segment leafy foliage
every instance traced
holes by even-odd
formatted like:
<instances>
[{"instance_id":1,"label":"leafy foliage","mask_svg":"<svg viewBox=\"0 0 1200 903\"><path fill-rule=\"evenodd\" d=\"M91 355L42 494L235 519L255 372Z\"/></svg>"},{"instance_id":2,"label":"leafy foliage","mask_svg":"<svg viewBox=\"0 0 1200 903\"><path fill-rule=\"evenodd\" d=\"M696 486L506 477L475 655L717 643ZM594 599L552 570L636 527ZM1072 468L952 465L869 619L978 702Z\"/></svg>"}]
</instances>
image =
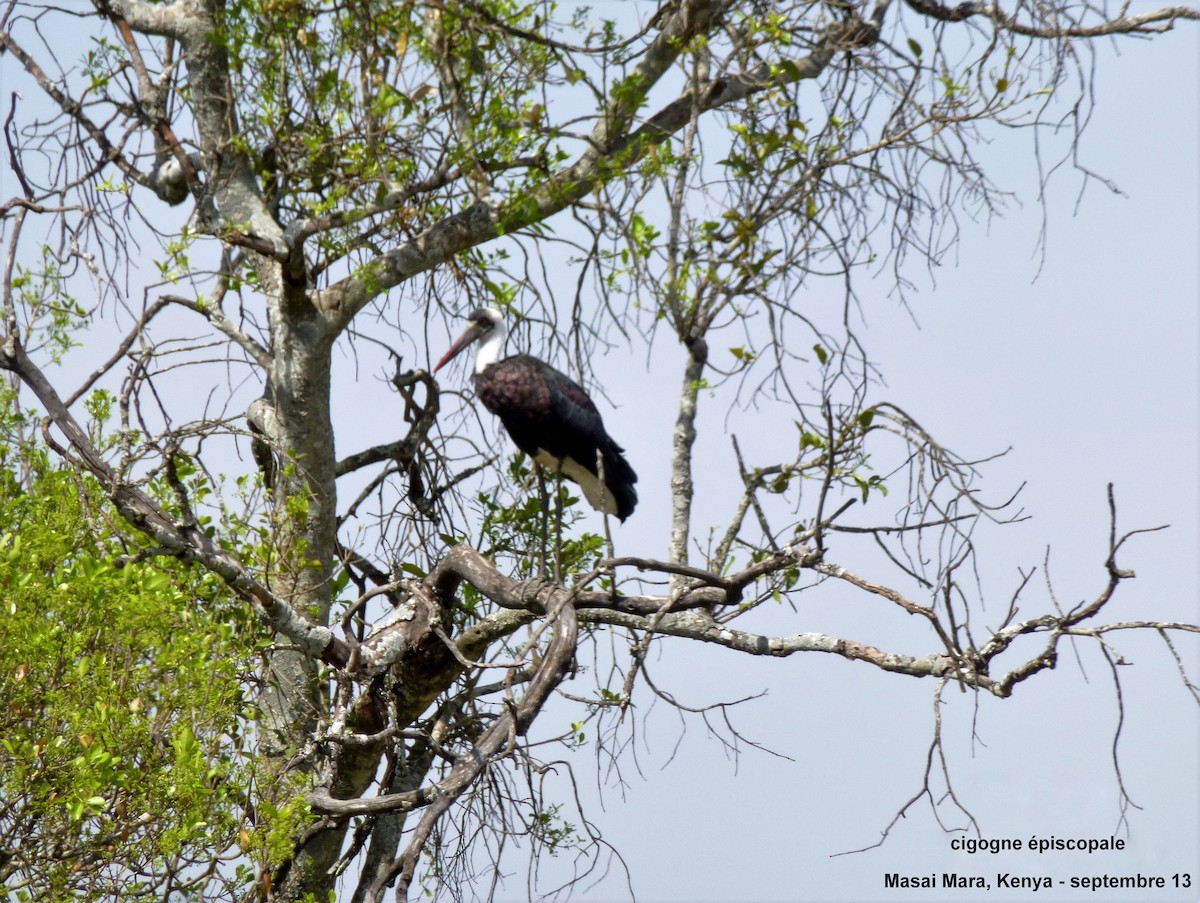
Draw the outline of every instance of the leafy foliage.
<instances>
[{"instance_id":1,"label":"leafy foliage","mask_svg":"<svg viewBox=\"0 0 1200 903\"><path fill-rule=\"evenodd\" d=\"M9 441L21 421L4 389L0 443L0 591L4 606L0 630L0 877L13 899L160 899L166 888L223 887L227 898L253 878L243 853L255 848L255 816L248 803L255 778L253 713L248 705L260 630L244 607L232 605L222 584L198 568L140 563L116 537L92 499L88 480L52 466L42 449Z\"/></svg>"}]
</instances>

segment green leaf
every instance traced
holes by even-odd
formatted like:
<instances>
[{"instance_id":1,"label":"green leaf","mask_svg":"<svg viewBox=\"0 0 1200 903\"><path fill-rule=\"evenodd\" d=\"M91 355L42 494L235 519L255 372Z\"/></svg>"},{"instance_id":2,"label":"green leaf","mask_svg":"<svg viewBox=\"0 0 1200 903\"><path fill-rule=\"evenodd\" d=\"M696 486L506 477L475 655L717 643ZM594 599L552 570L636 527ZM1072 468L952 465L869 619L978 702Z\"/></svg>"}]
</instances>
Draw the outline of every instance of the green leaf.
<instances>
[{"instance_id":1,"label":"green leaf","mask_svg":"<svg viewBox=\"0 0 1200 903\"><path fill-rule=\"evenodd\" d=\"M778 70L786 79L794 81L802 77L803 74L799 67L794 61L785 59L778 64Z\"/></svg>"},{"instance_id":2,"label":"green leaf","mask_svg":"<svg viewBox=\"0 0 1200 903\"><path fill-rule=\"evenodd\" d=\"M920 43L911 37L907 39L908 46L916 58L920 59L923 53L923 49Z\"/></svg>"}]
</instances>

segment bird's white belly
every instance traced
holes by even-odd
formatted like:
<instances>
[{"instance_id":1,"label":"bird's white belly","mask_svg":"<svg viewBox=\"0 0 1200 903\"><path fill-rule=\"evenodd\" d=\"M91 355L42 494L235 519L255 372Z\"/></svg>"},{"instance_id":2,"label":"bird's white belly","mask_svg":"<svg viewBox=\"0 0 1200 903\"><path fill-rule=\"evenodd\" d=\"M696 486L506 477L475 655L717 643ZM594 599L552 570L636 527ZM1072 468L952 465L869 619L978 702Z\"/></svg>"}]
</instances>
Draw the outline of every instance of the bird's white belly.
<instances>
[{"instance_id":1,"label":"bird's white belly","mask_svg":"<svg viewBox=\"0 0 1200 903\"><path fill-rule=\"evenodd\" d=\"M558 472L579 485L586 499L592 507L606 514L613 515L617 514L616 502L595 474L570 457L560 460L545 450L539 448L534 458L535 463L553 472Z\"/></svg>"}]
</instances>

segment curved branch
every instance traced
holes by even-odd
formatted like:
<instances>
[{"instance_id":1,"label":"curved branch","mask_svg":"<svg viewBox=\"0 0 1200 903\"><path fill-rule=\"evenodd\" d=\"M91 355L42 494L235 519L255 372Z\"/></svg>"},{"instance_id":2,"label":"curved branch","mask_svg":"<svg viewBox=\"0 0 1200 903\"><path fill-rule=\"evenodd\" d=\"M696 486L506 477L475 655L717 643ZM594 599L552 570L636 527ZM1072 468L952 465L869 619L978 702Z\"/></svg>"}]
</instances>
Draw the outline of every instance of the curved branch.
<instances>
[{"instance_id":1,"label":"curved branch","mask_svg":"<svg viewBox=\"0 0 1200 903\"><path fill-rule=\"evenodd\" d=\"M149 3L144 0L114 0L110 7L106 4L101 4L102 11L109 15L115 13L127 21L132 28L145 34L179 38L184 34L192 17L187 10L187 5L179 0L161 5Z\"/></svg>"},{"instance_id":2,"label":"curved branch","mask_svg":"<svg viewBox=\"0 0 1200 903\"><path fill-rule=\"evenodd\" d=\"M736 630L720 624L703 612L671 613L662 617L654 628L655 633L716 644L742 653L775 657L785 657L804 652L819 652L839 655L849 660L865 661L883 670L915 677L939 677L949 674L962 679L968 684L994 692L995 681L983 674L971 673L964 675L955 658L943 653L938 653L917 657L885 651L871 645L817 633L804 633L787 636L776 636ZM607 624L642 631L650 629L651 617L600 609L586 609L579 612L580 620L586 623Z\"/></svg>"},{"instance_id":3,"label":"curved branch","mask_svg":"<svg viewBox=\"0 0 1200 903\"><path fill-rule=\"evenodd\" d=\"M123 155L120 149L113 145L102 128L95 124L83 111L81 104L62 91L47 75L38 64L11 36L7 31L0 30L0 56L5 51L11 51L26 70L37 82L39 86L59 107L69 117L74 120L96 145L103 161L114 163L128 179L142 186L152 187L152 178L138 171Z\"/></svg>"},{"instance_id":4,"label":"curved branch","mask_svg":"<svg viewBox=\"0 0 1200 903\"><path fill-rule=\"evenodd\" d=\"M270 352L258 342L237 327L225 314L219 305L212 303L201 304L195 300L175 295L164 295L161 300L184 307L199 314L209 321L212 325L249 354L256 363L268 373L271 368L272 360Z\"/></svg>"},{"instance_id":5,"label":"curved branch","mask_svg":"<svg viewBox=\"0 0 1200 903\"><path fill-rule=\"evenodd\" d=\"M343 800L334 799L326 789L309 793L308 800L314 809L340 817L407 810L427 806L404 853L378 875L368 892L367 900L380 901L389 884L398 878L397 898L407 899L408 888L426 841L440 818L491 763L507 756L517 737L523 736L552 692L567 676L574 657L578 631L578 621L570 598L563 598L551 616L552 637L524 695L489 728L469 751L458 758L447 776L440 781L413 791L389 794L371 799ZM457 584L456 568L462 570L464 556L458 555L433 584Z\"/></svg>"},{"instance_id":6,"label":"curved branch","mask_svg":"<svg viewBox=\"0 0 1200 903\"><path fill-rule=\"evenodd\" d=\"M426 439L440 410L440 389L430 373L423 370L414 370L403 373L397 372L391 381L405 401L405 418L411 425L407 435L402 439L389 443L382 444L348 456L337 463L336 474L340 477L373 464L391 460L401 465L410 464L414 459L420 446ZM413 394L413 387L417 382L425 386L426 399L424 404L417 404Z\"/></svg>"},{"instance_id":7,"label":"curved branch","mask_svg":"<svg viewBox=\"0 0 1200 903\"><path fill-rule=\"evenodd\" d=\"M955 6L949 6L934 0L905 0L907 5L920 14L945 22L960 22L977 16L989 19L1000 29L1027 37L1049 39L1072 38L1090 38L1121 34L1158 33L1171 30L1178 19L1200 20L1200 9L1179 6L1162 8L1154 11L1132 16L1122 15L1093 26L1073 25L1065 27L1028 25L1018 22L1014 14L1006 12L997 4L978 2L962 2Z\"/></svg>"},{"instance_id":8,"label":"curved branch","mask_svg":"<svg viewBox=\"0 0 1200 903\"><path fill-rule=\"evenodd\" d=\"M251 602L266 623L295 642L308 653L342 668L350 662L351 649L327 628L314 624L255 579L236 557L222 549L200 529L174 520L147 494L129 483L107 463L41 371L29 358L15 335L9 333L0 347L0 368L14 373L36 396L46 411L48 421L58 427L79 459L78 463L98 480L121 515L159 547L180 560L196 562L219 576L241 597Z\"/></svg>"},{"instance_id":9,"label":"curved branch","mask_svg":"<svg viewBox=\"0 0 1200 903\"><path fill-rule=\"evenodd\" d=\"M890 0L880 0L869 21L851 19L832 23L820 34L814 52L798 60L782 59L762 64L748 72L711 79L685 91L636 129L629 130L638 106L691 40L719 22L727 7L711 8L694 0L677 11L632 73L613 88L610 101L589 139L588 147L573 164L559 171L533 191L498 207L480 200L463 211L444 218L411 241L379 257L355 273L318 294L315 304L327 313L335 329L343 329L365 304L416 274L428 270L464 250L544 220L587 197L595 188L630 168L686 125L694 113L702 114L761 93L779 89L800 80L816 78L824 71L837 51L874 44Z\"/></svg>"}]
</instances>

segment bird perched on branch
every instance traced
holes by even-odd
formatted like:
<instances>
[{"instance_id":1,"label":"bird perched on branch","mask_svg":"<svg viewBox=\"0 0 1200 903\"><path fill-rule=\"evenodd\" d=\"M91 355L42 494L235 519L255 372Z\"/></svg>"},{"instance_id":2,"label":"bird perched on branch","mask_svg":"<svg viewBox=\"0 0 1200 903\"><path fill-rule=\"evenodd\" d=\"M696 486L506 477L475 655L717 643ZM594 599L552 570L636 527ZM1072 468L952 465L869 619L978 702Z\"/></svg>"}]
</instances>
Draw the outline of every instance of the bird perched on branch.
<instances>
[{"instance_id":1,"label":"bird perched on branch","mask_svg":"<svg viewBox=\"0 0 1200 903\"><path fill-rule=\"evenodd\" d=\"M498 416L516 445L538 464L577 483L593 508L626 520L637 504L636 475L624 456L622 448L607 434L599 411L583 388L552 366L525 353L499 359L508 333L501 311L491 307L473 309L468 315L469 325L433 369L435 373L473 342L479 342L472 380L479 398L487 409ZM602 462L603 482L597 461Z\"/></svg>"}]
</instances>

